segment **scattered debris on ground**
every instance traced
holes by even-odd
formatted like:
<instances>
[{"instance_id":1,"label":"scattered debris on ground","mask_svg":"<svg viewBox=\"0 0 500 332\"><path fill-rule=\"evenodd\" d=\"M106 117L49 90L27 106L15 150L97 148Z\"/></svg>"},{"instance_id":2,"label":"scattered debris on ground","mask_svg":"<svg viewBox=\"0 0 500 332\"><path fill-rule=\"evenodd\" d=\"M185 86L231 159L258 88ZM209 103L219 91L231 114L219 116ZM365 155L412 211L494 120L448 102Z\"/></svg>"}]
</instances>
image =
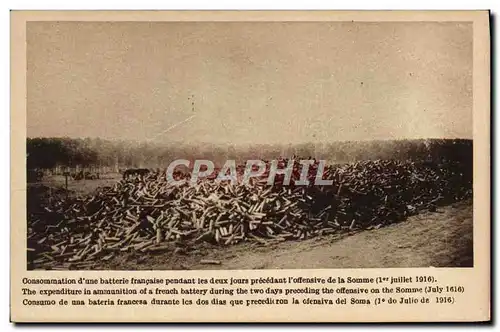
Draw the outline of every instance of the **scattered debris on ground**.
<instances>
[{"instance_id":1,"label":"scattered debris on ground","mask_svg":"<svg viewBox=\"0 0 500 332\"><path fill-rule=\"evenodd\" d=\"M184 253L198 243L205 242L225 246L250 241L266 246L275 243L290 240L301 240L328 234L376 228L403 220L425 209L432 211L436 207L472 197L472 177L461 164L451 162L445 165L391 160L375 160L326 167L323 178L333 180L333 185L321 186L295 186L297 168L290 185L282 185L283 177L277 176L273 185L267 185L267 173L247 184L234 185L227 181L219 183L213 179L203 179L193 186L187 184L179 186L167 182L165 174L153 172L139 180L122 180L111 186L99 188L94 194L78 197L62 192L51 193L47 200L29 200L28 209L28 269L89 269L99 261L107 261L121 252L134 252L145 254L169 251ZM207 261L202 264L221 264L216 261ZM42 194L28 192L28 196Z\"/></svg>"}]
</instances>

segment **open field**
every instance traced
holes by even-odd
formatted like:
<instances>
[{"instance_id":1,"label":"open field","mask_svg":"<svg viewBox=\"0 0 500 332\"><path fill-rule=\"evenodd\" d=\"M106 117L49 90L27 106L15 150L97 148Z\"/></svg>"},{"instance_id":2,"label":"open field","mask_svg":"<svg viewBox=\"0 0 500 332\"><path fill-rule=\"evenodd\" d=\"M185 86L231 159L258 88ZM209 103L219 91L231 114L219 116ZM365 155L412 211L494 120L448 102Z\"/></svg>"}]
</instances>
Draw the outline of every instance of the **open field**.
<instances>
[{"instance_id":1,"label":"open field","mask_svg":"<svg viewBox=\"0 0 500 332\"><path fill-rule=\"evenodd\" d=\"M121 174L115 173L110 173L102 176L98 179L94 180L89 180L83 179L78 181L74 180L70 177L68 177L68 190L71 195L86 195L90 194L99 188L107 186L112 186L122 178ZM65 177L61 175L56 175L52 176L46 176L42 181L28 184L28 188L29 187L45 186L54 189L65 190Z\"/></svg>"}]
</instances>

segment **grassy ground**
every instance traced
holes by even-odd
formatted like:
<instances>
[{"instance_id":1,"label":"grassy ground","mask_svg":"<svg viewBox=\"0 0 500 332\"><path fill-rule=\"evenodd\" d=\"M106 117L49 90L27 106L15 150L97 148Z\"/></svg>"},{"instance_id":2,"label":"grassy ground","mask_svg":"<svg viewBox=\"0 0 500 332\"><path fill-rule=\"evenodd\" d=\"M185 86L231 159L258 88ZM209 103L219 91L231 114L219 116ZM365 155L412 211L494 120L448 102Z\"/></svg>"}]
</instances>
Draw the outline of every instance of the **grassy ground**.
<instances>
[{"instance_id":1,"label":"grassy ground","mask_svg":"<svg viewBox=\"0 0 500 332\"><path fill-rule=\"evenodd\" d=\"M122 175L118 173L111 173L109 174L101 175L100 179L92 180L74 180L70 177L68 177L68 189L72 194L81 195L86 195L91 193L100 187L107 186L113 186L117 181L121 179ZM33 183L29 183L27 187L34 187L42 185L52 188L57 189L65 189L65 177L61 175L52 176L46 177L41 182Z\"/></svg>"}]
</instances>

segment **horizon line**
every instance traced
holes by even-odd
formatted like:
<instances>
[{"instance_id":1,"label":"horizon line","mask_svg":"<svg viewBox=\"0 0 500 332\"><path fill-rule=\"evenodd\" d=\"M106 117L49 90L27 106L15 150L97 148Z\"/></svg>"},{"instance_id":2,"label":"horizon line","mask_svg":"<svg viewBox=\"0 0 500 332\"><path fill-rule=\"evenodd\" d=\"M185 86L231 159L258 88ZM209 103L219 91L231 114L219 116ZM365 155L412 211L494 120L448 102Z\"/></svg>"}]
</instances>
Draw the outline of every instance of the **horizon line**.
<instances>
[{"instance_id":1,"label":"horizon line","mask_svg":"<svg viewBox=\"0 0 500 332\"><path fill-rule=\"evenodd\" d=\"M256 143L252 142L240 143L227 142L223 143L219 142L208 142L204 141L192 142L187 143L180 140L171 140L168 142L162 142L144 139L145 140L139 140L119 138L106 138L94 136L95 137L69 136L26 136L26 139L62 139L85 140L100 140L115 143L121 143L119 142L152 145L196 145L203 144L224 146L228 146L268 145L287 145L318 144L348 143L351 142L373 142L380 141L384 142L397 141L411 141L434 140L468 140L473 141L473 138L457 137L416 137L373 139L352 139L342 140L320 141L306 141L290 143Z\"/></svg>"}]
</instances>

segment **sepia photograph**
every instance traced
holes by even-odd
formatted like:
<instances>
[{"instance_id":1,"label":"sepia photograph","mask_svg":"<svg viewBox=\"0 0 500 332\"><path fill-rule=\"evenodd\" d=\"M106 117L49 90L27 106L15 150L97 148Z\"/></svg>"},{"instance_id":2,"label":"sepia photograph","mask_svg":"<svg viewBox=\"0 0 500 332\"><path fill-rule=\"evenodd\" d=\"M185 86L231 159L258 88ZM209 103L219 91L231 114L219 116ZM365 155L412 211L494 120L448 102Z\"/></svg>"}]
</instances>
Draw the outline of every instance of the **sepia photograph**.
<instances>
[{"instance_id":1,"label":"sepia photograph","mask_svg":"<svg viewBox=\"0 0 500 332\"><path fill-rule=\"evenodd\" d=\"M27 270L225 270L403 268L474 268L473 189L473 23L465 21L168 21L42 21L26 22L26 220L15 221L26 223Z\"/></svg>"}]
</instances>

